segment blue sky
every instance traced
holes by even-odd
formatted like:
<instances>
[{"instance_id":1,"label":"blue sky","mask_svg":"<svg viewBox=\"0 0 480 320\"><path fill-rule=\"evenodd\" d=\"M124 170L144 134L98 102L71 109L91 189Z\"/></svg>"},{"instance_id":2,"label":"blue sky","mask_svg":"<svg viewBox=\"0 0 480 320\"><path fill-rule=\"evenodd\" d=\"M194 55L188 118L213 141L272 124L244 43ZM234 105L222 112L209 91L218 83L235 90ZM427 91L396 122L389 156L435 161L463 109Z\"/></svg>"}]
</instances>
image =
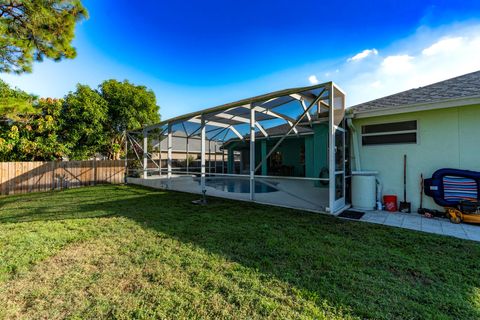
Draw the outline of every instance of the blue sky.
<instances>
[{"instance_id":1,"label":"blue sky","mask_svg":"<svg viewBox=\"0 0 480 320\"><path fill-rule=\"evenodd\" d=\"M78 58L70 61L36 63L32 74L19 76L0 75L6 81L18 87L42 96L62 97L79 82L95 87L106 78L128 79L137 84L142 84L154 90L164 119L184 113L275 90L333 80L347 92L347 105L353 104L480 69L480 1L301 1L152 1L106 1L84 0L91 18L78 26L74 44L78 51Z\"/></svg>"}]
</instances>

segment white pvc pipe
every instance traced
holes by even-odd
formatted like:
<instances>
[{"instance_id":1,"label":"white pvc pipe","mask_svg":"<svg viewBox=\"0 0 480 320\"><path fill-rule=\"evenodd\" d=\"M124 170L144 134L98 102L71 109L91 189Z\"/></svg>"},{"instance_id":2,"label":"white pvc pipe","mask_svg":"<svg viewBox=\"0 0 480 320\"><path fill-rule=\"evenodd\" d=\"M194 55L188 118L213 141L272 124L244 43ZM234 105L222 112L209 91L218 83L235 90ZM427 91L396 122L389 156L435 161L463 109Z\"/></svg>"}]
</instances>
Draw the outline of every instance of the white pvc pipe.
<instances>
[{"instance_id":1,"label":"white pvc pipe","mask_svg":"<svg viewBox=\"0 0 480 320\"><path fill-rule=\"evenodd\" d=\"M355 170L357 171L361 171L361 167L360 154L359 149L357 132L355 127L351 118L347 118L347 124L352 133L352 147L355 159Z\"/></svg>"}]
</instances>

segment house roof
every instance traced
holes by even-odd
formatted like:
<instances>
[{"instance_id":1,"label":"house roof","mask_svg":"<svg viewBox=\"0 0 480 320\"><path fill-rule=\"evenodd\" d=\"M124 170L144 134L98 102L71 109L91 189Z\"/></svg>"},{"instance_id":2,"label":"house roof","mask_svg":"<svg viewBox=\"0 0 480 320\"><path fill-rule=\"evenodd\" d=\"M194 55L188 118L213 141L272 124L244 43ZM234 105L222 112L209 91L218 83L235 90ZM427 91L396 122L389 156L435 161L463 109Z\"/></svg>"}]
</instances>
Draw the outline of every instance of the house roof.
<instances>
[{"instance_id":1,"label":"house roof","mask_svg":"<svg viewBox=\"0 0 480 320\"><path fill-rule=\"evenodd\" d=\"M282 136L286 134L289 130L291 128L289 124L283 124L276 126L264 130L267 132L269 138L277 138ZM296 126L298 134L303 135L313 134L314 132L310 127L304 126L307 124L300 124ZM232 138L225 142L225 147L231 143L237 141L241 140L237 138ZM255 139L261 138L265 138L262 132L255 132ZM250 136L248 133L245 137L245 140L248 141ZM297 135L292 133L288 137L294 137Z\"/></svg>"},{"instance_id":2,"label":"house roof","mask_svg":"<svg viewBox=\"0 0 480 320\"><path fill-rule=\"evenodd\" d=\"M473 97L480 97L480 70L460 76L425 86L405 91L363 103L350 107L349 112L354 114L371 112L388 109L395 109L399 107L439 102L449 100Z\"/></svg>"},{"instance_id":3,"label":"house roof","mask_svg":"<svg viewBox=\"0 0 480 320\"><path fill-rule=\"evenodd\" d=\"M276 126L266 129L265 130L270 137L275 137L282 136L287 133L290 128L291 128L289 124L282 124L277 126ZM311 128L303 126L304 125L297 125L296 130L297 128L298 134L306 134L313 133L313 131ZM260 132L256 132L255 136L258 137L264 137L262 133ZM247 140L249 135L246 136Z\"/></svg>"},{"instance_id":4,"label":"house roof","mask_svg":"<svg viewBox=\"0 0 480 320\"><path fill-rule=\"evenodd\" d=\"M186 134L181 131L177 131L173 133L172 140L172 152L186 152L187 148L187 143ZM199 136L189 137L188 148L190 153L201 153L201 140ZM222 145L222 143L218 141L210 140L206 140L206 153L215 152L219 152ZM162 152L166 152L168 149L168 142L166 138L163 138L160 145ZM158 139L153 139L153 149L156 150L158 149Z\"/></svg>"}]
</instances>

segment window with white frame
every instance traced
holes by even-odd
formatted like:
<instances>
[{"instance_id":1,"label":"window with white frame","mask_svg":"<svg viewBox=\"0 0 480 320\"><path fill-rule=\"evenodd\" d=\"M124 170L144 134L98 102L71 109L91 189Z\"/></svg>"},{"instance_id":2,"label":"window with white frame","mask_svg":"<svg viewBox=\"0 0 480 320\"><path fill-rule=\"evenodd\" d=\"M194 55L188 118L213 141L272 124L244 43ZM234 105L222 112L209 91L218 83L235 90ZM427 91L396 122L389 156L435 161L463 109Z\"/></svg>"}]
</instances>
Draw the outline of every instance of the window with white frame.
<instances>
[{"instance_id":1,"label":"window with white frame","mask_svg":"<svg viewBox=\"0 0 480 320\"><path fill-rule=\"evenodd\" d=\"M412 144L417 143L417 120L410 120L412 121L407 121L387 123L375 124L362 126L362 145L371 145L394 144Z\"/></svg>"}]
</instances>

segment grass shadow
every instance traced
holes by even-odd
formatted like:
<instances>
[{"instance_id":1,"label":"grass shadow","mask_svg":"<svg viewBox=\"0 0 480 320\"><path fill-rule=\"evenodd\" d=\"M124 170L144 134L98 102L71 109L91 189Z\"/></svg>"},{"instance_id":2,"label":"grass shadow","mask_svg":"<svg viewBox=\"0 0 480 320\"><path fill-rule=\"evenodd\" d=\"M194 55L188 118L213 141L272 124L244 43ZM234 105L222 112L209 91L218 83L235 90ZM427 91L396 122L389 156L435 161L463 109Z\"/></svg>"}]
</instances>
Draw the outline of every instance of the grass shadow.
<instances>
[{"instance_id":1,"label":"grass shadow","mask_svg":"<svg viewBox=\"0 0 480 320\"><path fill-rule=\"evenodd\" d=\"M348 307L352 314L361 318L480 318L475 292L480 286L480 272L478 266L480 259L480 246L474 242L376 225L342 220L329 216L250 203L211 198L206 206L192 205L191 200L198 199L198 195L162 191L130 186L105 186L80 190L69 190L55 194L50 205L45 206L45 199L35 200L35 195L22 196L29 206L7 216L0 216L0 223L10 223L117 216L126 217L139 223L142 227L158 231L185 243L189 243L272 277L290 284L299 291L299 295L320 305L326 300L333 306Z\"/></svg>"}]
</instances>

